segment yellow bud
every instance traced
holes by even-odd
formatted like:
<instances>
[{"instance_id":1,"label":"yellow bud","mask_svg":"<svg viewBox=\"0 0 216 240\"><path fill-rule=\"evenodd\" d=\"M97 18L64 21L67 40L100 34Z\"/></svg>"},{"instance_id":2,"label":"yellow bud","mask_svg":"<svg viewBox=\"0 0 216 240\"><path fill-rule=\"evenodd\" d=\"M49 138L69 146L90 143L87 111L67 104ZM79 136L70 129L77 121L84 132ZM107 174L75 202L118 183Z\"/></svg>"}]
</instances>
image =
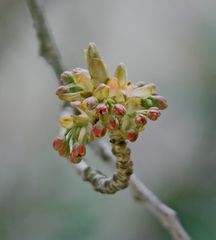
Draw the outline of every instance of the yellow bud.
<instances>
[{"instance_id":1,"label":"yellow bud","mask_svg":"<svg viewBox=\"0 0 216 240\"><path fill-rule=\"evenodd\" d=\"M81 115L74 115L73 117L73 121L74 125L79 126L86 126L88 124L89 120L88 116L83 114L79 114Z\"/></svg>"},{"instance_id":2,"label":"yellow bud","mask_svg":"<svg viewBox=\"0 0 216 240\"><path fill-rule=\"evenodd\" d=\"M107 98L109 95L109 86L106 86L108 85L101 83L103 84L99 84L97 88L95 90L93 94L98 100L102 100Z\"/></svg>"},{"instance_id":3,"label":"yellow bud","mask_svg":"<svg viewBox=\"0 0 216 240\"><path fill-rule=\"evenodd\" d=\"M81 68L77 68L73 70L73 78L76 84L77 85L83 89L85 91L91 92L93 90L93 86L89 72L86 70Z\"/></svg>"},{"instance_id":4,"label":"yellow bud","mask_svg":"<svg viewBox=\"0 0 216 240\"><path fill-rule=\"evenodd\" d=\"M73 93L65 93L58 95L59 98L64 101L69 102L80 100L82 99L81 94L81 92L77 92Z\"/></svg>"},{"instance_id":5,"label":"yellow bud","mask_svg":"<svg viewBox=\"0 0 216 240\"><path fill-rule=\"evenodd\" d=\"M59 121L61 126L67 129L72 127L73 125L73 117L71 116L66 116L62 118L61 117L60 121Z\"/></svg>"},{"instance_id":6,"label":"yellow bud","mask_svg":"<svg viewBox=\"0 0 216 240\"><path fill-rule=\"evenodd\" d=\"M156 88L155 84L149 83L151 84L147 84L143 86L139 87L136 88L131 91L131 96L136 97L144 97L152 95L152 94L156 94Z\"/></svg>"},{"instance_id":7,"label":"yellow bud","mask_svg":"<svg viewBox=\"0 0 216 240\"><path fill-rule=\"evenodd\" d=\"M109 78L108 73L106 67L104 63L101 59L97 59L95 58L93 59L92 59L88 66L89 72L92 78L94 86L96 86L101 83L106 83Z\"/></svg>"},{"instance_id":8,"label":"yellow bud","mask_svg":"<svg viewBox=\"0 0 216 240\"><path fill-rule=\"evenodd\" d=\"M126 84L127 78L126 68L125 64L121 63L117 66L115 73L115 77L119 80L120 85L123 86Z\"/></svg>"},{"instance_id":9,"label":"yellow bud","mask_svg":"<svg viewBox=\"0 0 216 240\"><path fill-rule=\"evenodd\" d=\"M98 102L96 98L97 97L92 96L90 97L89 97L83 100L83 102L82 102L85 107L89 109L90 109L90 110L95 108Z\"/></svg>"},{"instance_id":10,"label":"yellow bud","mask_svg":"<svg viewBox=\"0 0 216 240\"><path fill-rule=\"evenodd\" d=\"M108 74L106 67L94 43L90 43L87 51L86 54L87 63L89 72L92 78L94 86L96 86L101 83L106 83L109 77Z\"/></svg>"},{"instance_id":11,"label":"yellow bud","mask_svg":"<svg viewBox=\"0 0 216 240\"><path fill-rule=\"evenodd\" d=\"M89 44L89 45L87 53L87 58L88 62L92 60L94 58L102 59L101 58L99 52L97 49L96 44L92 42L90 43Z\"/></svg>"}]
</instances>

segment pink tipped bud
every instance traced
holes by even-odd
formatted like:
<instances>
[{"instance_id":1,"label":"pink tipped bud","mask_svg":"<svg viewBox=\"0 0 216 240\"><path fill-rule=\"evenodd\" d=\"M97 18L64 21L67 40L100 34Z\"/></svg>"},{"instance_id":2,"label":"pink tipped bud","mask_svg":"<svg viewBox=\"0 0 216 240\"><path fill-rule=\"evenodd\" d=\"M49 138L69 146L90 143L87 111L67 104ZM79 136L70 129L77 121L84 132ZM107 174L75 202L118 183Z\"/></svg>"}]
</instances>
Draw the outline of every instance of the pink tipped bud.
<instances>
[{"instance_id":1,"label":"pink tipped bud","mask_svg":"<svg viewBox=\"0 0 216 240\"><path fill-rule=\"evenodd\" d=\"M150 120L155 121L157 120L160 115L160 113L159 109L155 109L157 108L153 109L153 108L149 110L147 115Z\"/></svg>"},{"instance_id":2,"label":"pink tipped bud","mask_svg":"<svg viewBox=\"0 0 216 240\"><path fill-rule=\"evenodd\" d=\"M70 160L74 163L76 163L80 162L82 157L86 154L86 149L84 145L79 143L74 143L76 144L73 144L71 156Z\"/></svg>"},{"instance_id":3,"label":"pink tipped bud","mask_svg":"<svg viewBox=\"0 0 216 240\"><path fill-rule=\"evenodd\" d=\"M162 96L158 95L153 95L155 96L151 96L151 98L153 101L156 107L157 107L162 110L167 108L168 107L168 103L166 99Z\"/></svg>"},{"instance_id":4,"label":"pink tipped bud","mask_svg":"<svg viewBox=\"0 0 216 240\"><path fill-rule=\"evenodd\" d=\"M62 84L66 84L73 83L74 82L73 77L73 76L72 72L68 71L66 71L62 73L60 77L60 80L64 83Z\"/></svg>"},{"instance_id":5,"label":"pink tipped bud","mask_svg":"<svg viewBox=\"0 0 216 240\"><path fill-rule=\"evenodd\" d=\"M144 115L140 114L137 114L135 118L135 123L138 125L143 126L147 123L147 119Z\"/></svg>"},{"instance_id":6,"label":"pink tipped bud","mask_svg":"<svg viewBox=\"0 0 216 240\"><path fill-rule=\"evenodd\" d=\"M119 123L117 119L112 117L113 118L110 118L108 126L108 130L111 131L117 129L119 127Z\"/></svg>"},{"instance_id":7,"label":"pink tipped bud","mask_svg":"<svg viewBox=\"0 0 216 240\"><path fill-rule=\"evenodd\" d=\"M64 139L60 138L61 137L56 137L53 141L52 146L53 144L53 148L57 151L58 151L63 147L64 143Z\"/></svg>"},{"instance_id":8,"label":"pink tipped bud","mask_svg":"<svg viewBox=\"0 0 216 240\"><path fill-rule=\"evenodd\" d=\"M102 124L98 124L98 123L94 125L92 129L92 132L95 137L102 137L106 134L106 130L103 126Z\"/></svg>"},{"instance_id":9,"label":"pink tipped bud","mask_svg":"<svg viewBox=\"0 0 216 240\"><path fill-rule=\"evenodd\" d=\"M126 109L123 105L119 104L115 104L113 111L116 116L122 116L126 113Z\"/></svg>"},{"instance_id":10,"label":"pink tipped bud","mask_svg":"<svg viewBox=\"0 0 216 240\"><path fill-rule=\"evenodd\" d=\"M63 157L67 157L69 153L69 149L67 147L63 146L63 148L58 151L59 155L59 156Z\"/></svg>"},{"instance_id":11,"label":"pink tipped bud","mask_svg":"<svg viewBox=\"0 0 216 240\"><path fill-rule=\"evenodd\" d=\"M138 137L138 132L135 130L130 130L132 131L128 132L127 137L128 140L132 142L136 141Z\"/></svg>"},{"instance_id":12,"label":"pink tipped bud","mask_svg":"<svg viewBox=\"0 0 216 240\"><path fill-rule=\"evenodd\" d=\"M58 96L64 93L65 91L65 87L63 86L59 86L56 91L56 95Z\"/></svg>"},{"instance_id":13,"label":"pink tipped bud","mask_svg":"<svg viewBox=\"0 0 216 240\"><path fill-rule=\"evenodd\" d=\"M107 113L108 113L108 109L106 105L104 104L98 104L96 107L96 113L98 116L103 115Z\"/></svg>"}]
</instances>

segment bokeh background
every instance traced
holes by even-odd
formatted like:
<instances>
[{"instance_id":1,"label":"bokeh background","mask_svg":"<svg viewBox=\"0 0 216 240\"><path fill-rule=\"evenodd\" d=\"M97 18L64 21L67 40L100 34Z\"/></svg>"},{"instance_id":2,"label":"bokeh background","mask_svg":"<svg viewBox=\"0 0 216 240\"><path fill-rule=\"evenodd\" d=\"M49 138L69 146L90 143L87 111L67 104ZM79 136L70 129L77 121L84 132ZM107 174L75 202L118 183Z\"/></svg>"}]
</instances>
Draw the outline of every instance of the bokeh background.
<instances>
[{"instance_id":1,"label":"bokeh background","mask_svg":"<svg viewBox=\"0 0 216 240\"><path fill-rule=\"evenodd\" d=\"M135 82L142 80L156 83L160 93L168 98L169 106L156 123L150 123L141 137L135 144L131 144L135 166L135 172L163 201L178 211L181 221L194 240L211 240L216 238L216 125L216 0L158 0L110 1L92 0L88 1L62 0L46 0L44 4L53 34L61 52L64 63L69 70L74 67L85 67L82 52L90 41L95 41L112 73L119 62L127 64L129 77ZM7 0L0 0L0 240L107 240L111 239L126 240L136 239L165 240L171 238L147 209L133 201L128 190L122 191L112 196L101 195L92 191L91 186L81 180L74 168L52 150L51 142L58 132L58 124L60 103L55 95L57 84L56 78L52 70L38 54L38 44L32 24L32 20L25 1ZM91 164L97 166L108 174L112 172L88 149L87 161Z\"/></svg>"}]
</instances>

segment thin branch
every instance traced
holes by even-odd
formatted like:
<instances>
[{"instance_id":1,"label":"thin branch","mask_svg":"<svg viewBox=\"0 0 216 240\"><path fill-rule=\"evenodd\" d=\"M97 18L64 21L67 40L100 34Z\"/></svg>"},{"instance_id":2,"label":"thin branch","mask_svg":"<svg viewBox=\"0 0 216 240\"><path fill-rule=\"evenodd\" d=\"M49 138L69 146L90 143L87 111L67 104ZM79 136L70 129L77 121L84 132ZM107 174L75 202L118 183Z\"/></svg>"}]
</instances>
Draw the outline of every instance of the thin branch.
<instances>
[{"instance_id":1,"label":"thin branch","mask_svg":"<svg viewBox=\"0 0 216 240\"><path fill-rule=\"evenodd\" d=\"M64 67L61 61L61 57L58 49L51 32L49 26L48 21L46 21L46 17L44 9L42 3L41 4L39 0L36 1L32 0L27 0L27 2L30 12L31 13L39 44L40 44L40 56L42 56L53 69L57 77L58 80L60 75L64 70Z\"/></svg>"},{"instance_id":2,"label":"thin branch","mask_svg":"<svg viewBox=\"0 0 216 240\"><path fill-rule=\"evenodd\" d=\"M190 240L191 238L184 229L177 217L175 211L164 204L160 200L156 195L152 192L133 174L130 179L130 183L131 193L134 199L140 203L143 203L161 223L175 240ZM38 0L27 0L30 12L31 12L34 24L37 34L40 46L40 54L50 65L53 69L59 79L59 74L64 71L63 63L62 65L59 52L49 29L43 8L40 4ZM115 160L108 147L108 145L103 142L98 141L88 144L103 161L111 166ZM82 176L88 166L83 160L81 163L74 165ZM65 107L64 111L71 111L71 109L69 110Z\"/></svg>"}]
</instances>

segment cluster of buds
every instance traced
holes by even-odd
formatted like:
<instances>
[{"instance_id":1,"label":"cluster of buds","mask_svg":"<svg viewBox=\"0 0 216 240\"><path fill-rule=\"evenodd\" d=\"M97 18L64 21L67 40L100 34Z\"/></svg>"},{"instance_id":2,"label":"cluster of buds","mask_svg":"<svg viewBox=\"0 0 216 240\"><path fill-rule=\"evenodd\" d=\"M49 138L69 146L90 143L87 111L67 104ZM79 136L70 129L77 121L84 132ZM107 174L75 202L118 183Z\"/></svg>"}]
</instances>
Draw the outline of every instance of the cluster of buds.
<instances>
[{"instance_id":1,"label":"cluster of buds","mask_svg":"<svg viewBox=\"0 0 216 240\"><path fill-rule=\"evenodd\" d=\"M110 77L108 73L106 65L100 55L94 43L90 43L88 49L84 50L84 53L88 69L77 68L71 71L65 71L61 76L62 85L57 89L56 94L60 99L70 104L81 113L78 115L73 115L64 117L60 119L60 125L66 129L66 131L63 139L56 138L53 143L54 148L58 151L60 155L70 159L74 163L78 163L86 153L85 145L97 138L103 137L107 133L111 134L113 131L117 131L124 139L133 142L138 138L139 133L143 131L148 119L153 121L157 120L160 115L160 110L167 108L167 102L165 98L157 94L156 87L153 83L148 84L141 82L134 84L127 78L126 68L124 64L119 64L116 69L114 76Z\"/></svg>"}]
</instances>

